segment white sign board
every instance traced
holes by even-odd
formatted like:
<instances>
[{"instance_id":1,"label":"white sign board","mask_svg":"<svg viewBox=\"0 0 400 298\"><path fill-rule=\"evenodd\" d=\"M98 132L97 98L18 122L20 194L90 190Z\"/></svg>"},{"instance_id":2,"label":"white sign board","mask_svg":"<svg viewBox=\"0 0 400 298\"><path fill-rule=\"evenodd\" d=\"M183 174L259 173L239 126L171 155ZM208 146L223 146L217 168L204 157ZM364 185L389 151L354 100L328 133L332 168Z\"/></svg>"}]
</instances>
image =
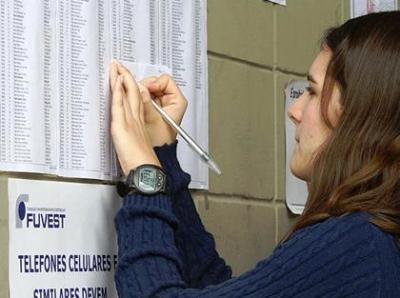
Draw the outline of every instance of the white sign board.
<instances>
[{"instance_id":1,"label":"white sign board","mask_svg":"<svg viewBox=\"0 0 400 298\"><path fill-rule=\"evenodd\" d=\"M309 84L307 81L293 81L288 83L287 87L285 89L285 96L286 100L285 104L286 124L286 190L286 203L289 209L295 214L301 214L304 209L308 194L307 186L305 182L299 179L292 174L289 166L291 157L295 144L295 126L288 116L287 112L289 108L297 99L303 93L305 89Z\"/></svg>"},{"instance_id":2,"label":"white sign board","mask_svg":"<svg viewBox=\"0 0 400 298\"><path fill-rule=\"evenodd\" d=\"M117 261L117 246L113 220L118 209L121 201L115 192L115 187L107 185L102 185L15 179L9 179L8 185L9 207L9 276L10 298L87 298L91 297L104 298L112 298L117 296L114 284L114 274Z\"/></svg>"},{"instance_id":3,"label":"white sign board","mask_svg":"<svg viewBox=\"0 0 400 298\"><path fill-rule=\"evenodd\" d=\"M397 0L351 0L351 18L353 18L371 13L396 10L398 9L398 4Z\"/></svg>"}]
</instances>

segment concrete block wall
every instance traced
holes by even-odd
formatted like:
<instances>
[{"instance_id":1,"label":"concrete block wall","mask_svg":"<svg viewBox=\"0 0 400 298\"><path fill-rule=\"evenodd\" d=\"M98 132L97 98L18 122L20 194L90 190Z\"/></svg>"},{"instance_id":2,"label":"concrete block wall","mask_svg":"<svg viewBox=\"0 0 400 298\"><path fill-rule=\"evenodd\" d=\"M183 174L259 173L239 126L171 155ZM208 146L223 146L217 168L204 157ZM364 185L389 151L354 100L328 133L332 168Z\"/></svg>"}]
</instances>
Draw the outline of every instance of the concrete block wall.
<instances>
[{"instance_id":1,"label":"concrete block wall","mask_svg":"<svg viewBox=\"0 0 400 298\"><path fill-rule=\"evenodd\" d=\"M325 29L338 24L349 18L350 8L350 0L287 0L287 7L260 0L208 0L208 26L210 150L223 171L223 176L210 175L210 188L208 192L193 191L199 213L207 229L214 234L218 250L233 269L234 275L238 275L254 267L257 262L269 256L279 240L295 221L297 217L289 212L285 204L285 140L284 123L285 119L283 90L286 82L294 78L304 78L314 58L319 50L319 41Z\"/></svg>"}]
</instances>

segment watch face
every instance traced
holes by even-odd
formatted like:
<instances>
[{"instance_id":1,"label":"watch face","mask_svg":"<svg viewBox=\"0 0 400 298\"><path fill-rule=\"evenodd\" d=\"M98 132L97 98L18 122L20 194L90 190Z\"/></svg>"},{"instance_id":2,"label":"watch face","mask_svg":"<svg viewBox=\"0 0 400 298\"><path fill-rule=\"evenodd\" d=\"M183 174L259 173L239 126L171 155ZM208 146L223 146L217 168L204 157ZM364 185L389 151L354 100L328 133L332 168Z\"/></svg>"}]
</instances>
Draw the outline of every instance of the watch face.
<instances>
[{"instance_id":1,"label":"watch face","mask_svg":"<svg viewBox=\"0 0 400 298\"><path fill-rule=\"evenodd\" d=\"M133 171L131 171L127 178L128 184L132 185L136 190L142 193L147 194L154 194L161 191L161 192L165 191L166 176L162 169L152 165L143 165L138 167Z\"/></svg>"},{"instance_id":2,"label":"watch face","mask_svg":"<svg viewBox=\"0 0 400 298\"><path fill-rule=\"evenodd\" d=\"M139 181L138 188L142 190L143 191L150 191L148 192L155 191L157 188L157 172L155 169L145 168L140 170L139 175Z\"/></svg>"}]
</instances>

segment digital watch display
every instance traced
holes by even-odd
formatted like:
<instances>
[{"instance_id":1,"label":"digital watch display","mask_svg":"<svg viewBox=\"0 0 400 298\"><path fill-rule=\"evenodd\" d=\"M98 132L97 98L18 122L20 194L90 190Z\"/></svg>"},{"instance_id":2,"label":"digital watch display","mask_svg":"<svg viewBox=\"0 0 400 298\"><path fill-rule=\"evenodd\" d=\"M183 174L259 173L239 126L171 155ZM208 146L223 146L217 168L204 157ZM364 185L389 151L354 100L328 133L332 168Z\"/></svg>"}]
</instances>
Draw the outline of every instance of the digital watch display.
<instances>
[{"instance_id":1,"label":"digital watch display","mask_svg":"<svg viewBox=\"0 0 400 298\"><path fill-rule=\"evenodd\" d=\"M140 166L135 169L130 171L124 183L119 183L117 186L118 193L123 197L132 192L137 192L150 195L166 191L166 176L163 170L159 166L149 164L145 164Z\"/></svg>"}]
</instances>

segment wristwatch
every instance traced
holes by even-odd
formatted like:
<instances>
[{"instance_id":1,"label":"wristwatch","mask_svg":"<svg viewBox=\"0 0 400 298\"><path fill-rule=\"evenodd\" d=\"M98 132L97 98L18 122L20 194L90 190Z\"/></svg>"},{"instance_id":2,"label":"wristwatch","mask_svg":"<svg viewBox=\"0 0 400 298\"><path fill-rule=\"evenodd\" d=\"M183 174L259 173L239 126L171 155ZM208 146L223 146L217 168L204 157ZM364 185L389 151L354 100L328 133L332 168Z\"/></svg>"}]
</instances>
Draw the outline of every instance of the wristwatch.
<instances>
[{"instance_id":1,"label":"wristwatch","mask_svg":"<svg viewBox=\"0 0 400 298\"><path fill-rule=\"evenodd\" d=\"M143 194L150 195L162 192L166 192L166 175L162 168L158 166L151 164L144 164L130 171L125 181L117 183L117 189L118 193L121 197L125 197L127 194L137 192Z\"/></svg>"}]
</instances>

